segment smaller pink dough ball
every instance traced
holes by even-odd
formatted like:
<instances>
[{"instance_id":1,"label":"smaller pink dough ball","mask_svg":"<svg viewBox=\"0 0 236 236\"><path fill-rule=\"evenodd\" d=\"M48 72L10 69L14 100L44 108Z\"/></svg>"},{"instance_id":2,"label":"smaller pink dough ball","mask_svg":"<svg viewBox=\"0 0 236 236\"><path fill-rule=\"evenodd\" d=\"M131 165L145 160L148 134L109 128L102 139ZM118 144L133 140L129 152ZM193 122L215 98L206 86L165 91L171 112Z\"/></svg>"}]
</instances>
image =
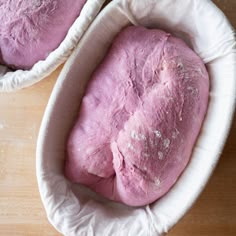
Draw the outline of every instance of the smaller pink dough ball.
<instances>
[{"instance_id":1,"label":"smaller pink dough ball","mask_svg":"<svg viewBox=\"0 0 236 236\"><path fill-rule=\"evenodd\" d=\"M36 63L41 60L43 60L54 50L58 47L65 37L69 29L75 20L79 15L86 1L87 0L13 0L0 0L0 63L15 69L29 69Z\"/></svg>"}]
</instances>

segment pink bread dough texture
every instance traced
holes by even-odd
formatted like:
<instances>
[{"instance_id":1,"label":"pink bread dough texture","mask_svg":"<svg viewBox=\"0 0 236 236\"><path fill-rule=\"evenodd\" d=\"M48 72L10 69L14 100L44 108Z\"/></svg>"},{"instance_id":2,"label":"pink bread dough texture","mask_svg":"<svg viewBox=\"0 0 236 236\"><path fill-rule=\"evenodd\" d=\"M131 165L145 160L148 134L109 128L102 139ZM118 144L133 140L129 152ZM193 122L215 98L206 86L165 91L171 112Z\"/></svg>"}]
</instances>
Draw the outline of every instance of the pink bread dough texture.
<instances>
[{"instance_id":1,"label":"pink bread dough texture","mask_svg":"<svg viewBox=\"0 0 236 236\"><path fill-rule=\"evenodd\" d=\"M65 166L65 174L71 182L81 183L107 198L133 206L139 206L151 203L165 194L174 184L186 166L190 158L193 147L200 130L207 109L209 88L209 80L207 71L201 59L181 40L159 30L152 30L141 27L130 26L122 31L115 40L107 56L94 73L83 98L78 119L70 135L68 143L68 155Z\"/></svg>"},{"instance_id":2,"label":"pink bread dough texture","mask_svg":"<svg viewBox=\"0 0 236 236\"><path fill-rule=\"evenodd\" d=\"M79 15L82 8L86 1L87 0L6 0L0 0L0 63L14 68L25 69L31 68L34 64L40 60L44 60L48 55L51 52L56 49L65 37L70 27Z\"/></svg>"}]
</instances>

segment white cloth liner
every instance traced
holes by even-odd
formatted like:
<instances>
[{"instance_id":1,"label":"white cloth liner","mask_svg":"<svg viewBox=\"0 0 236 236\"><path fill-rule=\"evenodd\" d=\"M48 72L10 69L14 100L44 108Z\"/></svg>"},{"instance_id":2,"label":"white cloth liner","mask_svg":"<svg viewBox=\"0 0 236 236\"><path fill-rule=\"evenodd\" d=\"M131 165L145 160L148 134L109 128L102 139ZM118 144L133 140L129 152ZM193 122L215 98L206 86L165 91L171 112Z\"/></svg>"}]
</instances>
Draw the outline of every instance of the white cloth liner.
<instances>
[{"instance_id":1,"label":"white cloth liner","mask_svg":"<svg viewBox=\"0 0 236 236\"><path fill-rule=\"evenodd\" d=\"M114 0L102 11L91 25L78 46L65 65L56 83L51 96L42 122L37 145L37 176L41 197L49 220L55 228L63 234L69 236L79 235L114 236L122 235L133 236L157 236L166 233L186 213L203 189L213 170L218 161L228 134L234 112L236 97L236 51L234 31L223 13L210 0L147 0L143 1L129 0ZM63 175L63 167L65 156L67 138L71 128L78 114L79 104L83 95L84 88L93 71L104 56L114 37L121 29L130 24L135 24L164 29L184 39L202 58L206 64L209 72L211 85L209 106L202 130L194 149L190 163L175 185L164 197L152 204L145 207L135 208L127 207L104 199L78 185L69 183Z\"/></svg>"},{"instance_id":2,"label":"white cloth liner","mask_svg":"<svg viewBox=\"0 0 236 236\"><path fill-rule=\"evenodd\" d=\"M49 55L45 60L37 62L30 70L20 70L12 71L5 66L0 65L0 92L9 92L21 89L32 85L38 82L48 76L68 58L91 23L101 8L105 0L87 0L79 16L75 21L69 30L66 37L59 46L59 47L49 54Z\"/></svg>"}]
</instances>

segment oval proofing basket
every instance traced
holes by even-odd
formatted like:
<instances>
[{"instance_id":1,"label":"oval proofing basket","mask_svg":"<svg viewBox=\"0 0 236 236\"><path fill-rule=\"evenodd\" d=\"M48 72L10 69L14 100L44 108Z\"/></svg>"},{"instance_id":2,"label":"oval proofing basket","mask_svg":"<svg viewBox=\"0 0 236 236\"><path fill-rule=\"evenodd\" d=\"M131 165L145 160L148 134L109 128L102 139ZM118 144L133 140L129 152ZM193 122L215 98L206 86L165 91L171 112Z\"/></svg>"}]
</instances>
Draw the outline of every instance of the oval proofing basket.
<instances>
[{"instance_id":1,"label":"oval proofing basket","mask_svg":"<svg viewBox=\"0 0 236 236\"><path fill-rule=\"evenodd\" d=\"M53 90L42 122L37 145L37 176L40 194L49 220L56 229L65 235L94 235L98 236L111 235L116 236L120 235L141 236L146 235L155 236L164 234L182 217L191 206L199 195L204 187L218 161L229 131L235 106L236 88L236 56L234 31L224 15L210 0L147 0L143 1L127 0L113 0L96 18L65 65ZM70 183L64 176L63 172L67 138L78 114L80 102L86 85L90 78L92 73L102 60L111 44L115 35L130 24L163 29L185 40L200 56L206 64L210 77L210 99L208 111L189 164L177 182L166 195L154 203L144 207L132 208L103 199L77 184Z\"/></svg>"}]
</instances>

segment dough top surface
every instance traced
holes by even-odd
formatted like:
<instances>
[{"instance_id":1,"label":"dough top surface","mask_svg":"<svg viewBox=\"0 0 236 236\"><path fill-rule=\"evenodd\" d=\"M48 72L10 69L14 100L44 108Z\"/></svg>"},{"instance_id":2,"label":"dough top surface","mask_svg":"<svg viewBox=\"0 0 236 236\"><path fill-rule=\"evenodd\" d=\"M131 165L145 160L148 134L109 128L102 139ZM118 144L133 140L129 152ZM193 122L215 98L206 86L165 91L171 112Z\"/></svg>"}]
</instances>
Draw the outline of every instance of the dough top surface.
<instances>
[{"instance_id":1,"label":"dough top surface","mask_svg":"<svg viewBox=\"0 0 236 236\"><path fill-rule=\"evenodd\" d=\"M101 64L94 73L88 85L82 101L78 118L68 140L68 153L65 166L65 174L71 182L81 183L107 198L133 206L139 206L151 203L165 194L174 184L188 163L197 137L199 133L206 111L208 102L209 82L208 74L202 61L183 41L161 30L130 26L121 31L114 41L108 53Z\"/></svg>"}]
</instances>

